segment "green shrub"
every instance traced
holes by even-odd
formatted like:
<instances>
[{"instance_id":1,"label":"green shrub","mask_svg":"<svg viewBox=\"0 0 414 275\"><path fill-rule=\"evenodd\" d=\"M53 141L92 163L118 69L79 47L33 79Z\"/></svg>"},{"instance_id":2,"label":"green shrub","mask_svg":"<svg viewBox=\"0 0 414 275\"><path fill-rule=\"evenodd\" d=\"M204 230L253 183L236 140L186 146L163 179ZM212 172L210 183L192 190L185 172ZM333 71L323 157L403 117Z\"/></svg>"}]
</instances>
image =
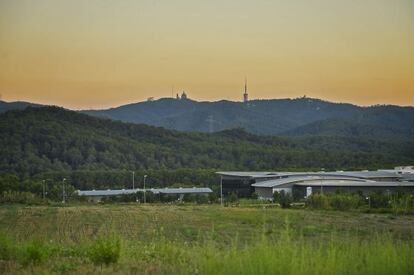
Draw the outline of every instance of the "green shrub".
<instances>
[{"instance_id":1,"label":"green shrub","mask_svg":"<svg viewBox=\"0 0 414 275\"><path fill-rule=\"evenodd\" d=\"M255 192L253 192L251 196L252 199L257 200L258 198L258 194Z\"/></svg>"},{"instance_id":2,"label":"green shrub","mask_svg":"<svg viewBox=\"0 0 414 275\"><path fill-rule=\"evenodd\" d=\"M234 203L238 202L238 197L236 193L234 192L233 192L228 196L227 201L230 203Z\"/></svg>"},{"instance_id":3,"label":"green shrub","mask_svg":"<svg viewBox=\"0 0 414 275\"><path fill-rule=\"evenodd\" d=\"M329 202L330 207L337 210L345 210L356 209L360 206L362 201L360 197L358 195L350 194L333 194L328 196Z\"/></svg>"},{"instance_id":4,"label":"green shrub","mask_svg":"<svg viewBox=\"0 0 414 275\"><path fill-rule=\"evenodd\" d=\"M15 254L16 251L14 246L11 240L6 237L2 235L0 235L0 260L5 260L3 261L11 260Z\"/></svg>"},{"instance_id":5,"label":"green shrub","mask_svg":"<svg viewBox=\"0 0 414 275\"><path fill-rule=\"evenodd\" d=\"M306 199L306 206L313 209L329 209L330 206L328 197L325 195L318 193L314 193Z\"/></svg>"},{"instance_id":6,"label":"green shrub","mask_svg":"<svg viewBox=\"0 0 414 275\"><path fill-rule=\"evenodd\" d=\"M375 208L386 208L390 206L390 195L388 194L382 194L384 193L377 191L379 192L375 192L368 195L370 199L370 207Z\"/></svg>"},{"instance_id":7,"label":"green shrub","mask_svg":"<svg viewBox=\"0 0 414 275\"><path fill-rule=\"evenodd\" d=\"M96 265L100 265L104 264L107 265L117 263L120 257L121 249L121 239L114 235L109 235L107 236L101 236L97 238L89 248L88 255L90 260Z\"/></svg>"},{"instance_id":8,"label":"green shrub","mask_svg":"<svg viewBox=\"0 0 414 275\"><path fill-rule=\"evenodd\" d=\"M215 192L209 193L208 197L210 202L211 203L216 203L218 199L218 197L216 193Z\"/></svg>"},{"instance_id":9,"label":"green shrub","mask_svg":"<svg viewBox=\"0 0 414 275\"><path fill-rule=\"evenodd\" d=\"M49 258L50 252L49 247L47 246L42 242L37 240L33 240L24 246L22 256L23 256L22 260L23 264L27 265L28 264L33 264L35 265L40 264L44 262Z\"/></svg>"},{"instance_id":10,"label":"green shrub","mask_svg":"<svg viewBox=\"0 0 414 275\"><path fill-rule=\"evenodd\" d=\"M197 195L196 200L197 203L200 204L205 204L209 202L208 196L207 195L199 194L201 195Z\"/></svg>"},{"instance_id":11,"label":"green shrub","mask_svg":"<svg viewBox=\"0 0 414 275\"><path fill-rule=\"evenodd\" d=\"M274 192L273 195L273 202L278 203L279 202L280 194L279 192Z\"/></svg>"},{"instance_id":12,"label":"green shrub","mask_svg":"<svg viewBox=\"0 0 414 275\"><path fill-rule=\"evenodd\" d=\"M291 194L286 192L283 190L279 193L278 202L282 208L290 208L290 206L293 200ZM275 193L277 193L276 191Z\"/></svg>"},{"instance_id":13,"label":"green shrub","mask_svg":"<svg viewBox=\"0 0 414 275\"><path fill-rule=\"evenodd\" d=\"M405 214L414 213L414 195L403 194L405 195L400 195L398 198L397 196L391 200L390 204L391 202L392 212L395 214Z\"/></svg>"}]
</instances>

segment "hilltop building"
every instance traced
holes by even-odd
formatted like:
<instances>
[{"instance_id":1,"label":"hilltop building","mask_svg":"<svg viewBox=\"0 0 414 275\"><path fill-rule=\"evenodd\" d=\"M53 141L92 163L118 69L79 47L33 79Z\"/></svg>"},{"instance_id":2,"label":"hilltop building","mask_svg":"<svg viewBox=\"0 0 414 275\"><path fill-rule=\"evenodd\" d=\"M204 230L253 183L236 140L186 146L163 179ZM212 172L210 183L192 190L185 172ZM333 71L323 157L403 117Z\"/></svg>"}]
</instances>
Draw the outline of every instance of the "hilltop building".
<instances>
[{"instance_id":1,"label":"hilltop building","mask_svg":"<svg viewBox=\"0 0 414 275\"><path fill-rule=\"evenodd\" d=\"M414 193L414 175L406 169L402 174L400 167L393 170L362 171L304 172L217 172L221 179L221 183L223 194L226 195L234 192L241 197L250 197L255 191L261 199L272 199L274 192L281 192L282 190L288 193L298 192L305 197L314 192L324 192L328 193L333 192L340 191L369 193L378 191L383 192L391 192L397 189Z\"/></svg>"},{"instance_id":2,"label":"hilltop building","mask_svg":"<svg viewBox=\"0 0 414 275\"><path fill-rule=\"evenodd\" d=\"M177 92L176 97L176 99L178 100L182 99L180 100L187 100L188 98L187 94L186 94L184 90L181 95L181 97Z\"/></svg>"},{"instance_id":3,"label":"hilltop building","mask_svg":"<svg viewBox=\"0 0 414 275\"><path fill-rule=\"evenodd\" d=\"M187 93L186 95L185 91L183 91L181 96L181 100L185 100L189 98L187 98Z\"/></svg>"}]
</instances>

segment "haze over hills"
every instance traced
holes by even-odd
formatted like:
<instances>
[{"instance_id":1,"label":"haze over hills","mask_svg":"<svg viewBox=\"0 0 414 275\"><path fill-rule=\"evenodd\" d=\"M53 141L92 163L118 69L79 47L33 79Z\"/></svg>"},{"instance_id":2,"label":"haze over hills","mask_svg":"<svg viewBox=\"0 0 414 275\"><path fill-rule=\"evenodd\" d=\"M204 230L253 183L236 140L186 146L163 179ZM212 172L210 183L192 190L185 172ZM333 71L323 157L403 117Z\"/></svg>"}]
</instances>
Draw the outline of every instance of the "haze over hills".
<instances>
[{"instance_id":1,"label":"haze over hills","mask_svg":"<svg viewBox=\"0 0 414 275\"><path fill-rule=\"evenodd\" d=\"M163 98L158 100L134 103L103 110L85 110L80 112L94 116L127 122L157 126L180 131L199 132L216 132L228 129L242 128L251 133L262 135L301 136L321 136L367 137L378 139L400 138L405 139L410 139L414 137L414 107L406 107L387 105L363 107L345 103L335 103L306 97L294 99L253 100L246 103L229 101L201 102L188 99L181 99ZM41 105L24 102L0 102L0 113L12 109L23 109L28 106L39 106Z\"/></svg>"}]
</instances>

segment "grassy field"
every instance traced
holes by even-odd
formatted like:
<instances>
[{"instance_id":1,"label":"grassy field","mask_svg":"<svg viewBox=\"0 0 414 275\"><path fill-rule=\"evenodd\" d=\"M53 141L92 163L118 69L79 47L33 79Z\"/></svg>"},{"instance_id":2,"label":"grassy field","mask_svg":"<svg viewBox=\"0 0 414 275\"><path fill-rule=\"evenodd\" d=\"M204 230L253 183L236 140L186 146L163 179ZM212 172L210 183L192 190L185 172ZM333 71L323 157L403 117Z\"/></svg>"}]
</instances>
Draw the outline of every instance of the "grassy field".
<instances>
[{"instance_id":1,"label":"grassy field","mask_svg":"<svg viewBox=\"0 0 414 275\"><path fill-rule=\"evenodd\" d=\"M10 246L9 250L0 248L0 255L4 256L0 263L0 273L99 273L110 274L115 272L134 274L150 273L227 274L409 274L414 273L414 216L395 216L387 214L364 214L356 212L293 210L257 207L221 207L217 205L125 205L81 205L61 207L41 206L0 206L0 231L3 247ZM121 247L119 262L108 266L94 265L90 258L90 248L98 237L119 240ZM41 246L46 252L40 261L31 261L27 256L32 246ZM7 253L14 256L6 258Z\"/></svg>"}]
</instances>

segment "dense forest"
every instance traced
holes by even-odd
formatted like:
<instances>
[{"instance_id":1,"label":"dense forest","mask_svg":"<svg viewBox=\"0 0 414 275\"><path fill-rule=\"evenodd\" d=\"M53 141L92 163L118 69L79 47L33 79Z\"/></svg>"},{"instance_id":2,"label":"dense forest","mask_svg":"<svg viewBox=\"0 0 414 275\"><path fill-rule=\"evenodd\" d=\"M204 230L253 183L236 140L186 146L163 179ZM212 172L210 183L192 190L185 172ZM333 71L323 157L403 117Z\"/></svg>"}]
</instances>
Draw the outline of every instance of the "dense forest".
<instances>
[{"instance_id":1,"label":"dense forest","mask_svg":"<svg viewBox=\"0 0 414 275\"><path fill-rule=\"evenodd\" d=\"M131 171L137 171L137 183L143 173L149 173L152 183L156 186L177 183L205 185L215 179L214 170L317 170L323 168L327 170L340 169L370 169L383 168L414 163L414 141L404 140L384 140L338 137L274 137L253 135L241 129L226 130L212 134L179 132L151 126L119 122L97 118L56 107L48 107L36 108L30 107L24 110L9 111L0 115L0 175L15 175L21 180L50 178L55 181L65 176L69 178L75 187L80 188L127 186L131 184Z\"/></svg>"}]
</instances>

